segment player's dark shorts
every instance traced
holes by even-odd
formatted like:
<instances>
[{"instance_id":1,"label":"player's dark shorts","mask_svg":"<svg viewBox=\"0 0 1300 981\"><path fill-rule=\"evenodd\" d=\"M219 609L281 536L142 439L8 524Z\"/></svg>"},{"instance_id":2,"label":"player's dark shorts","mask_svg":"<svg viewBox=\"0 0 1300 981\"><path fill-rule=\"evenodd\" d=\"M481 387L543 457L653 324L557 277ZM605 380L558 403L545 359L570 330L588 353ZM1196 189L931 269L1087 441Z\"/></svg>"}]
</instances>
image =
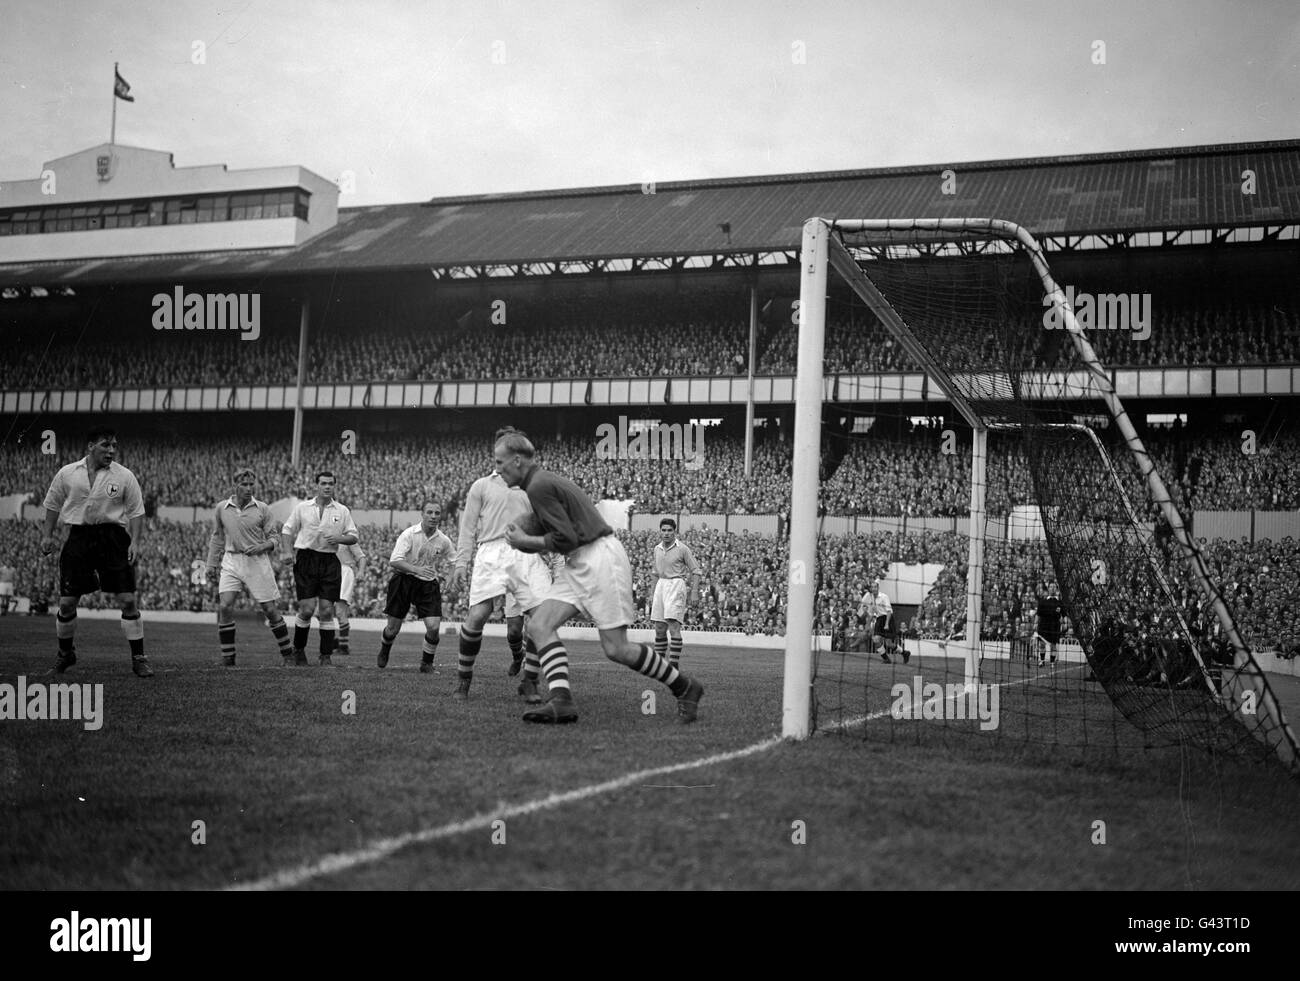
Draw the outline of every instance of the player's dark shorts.
<instances>
[{"instance_id":1,"label":"player's dark shorts","mask_svg":"<svg viewBox=\"0 0 1300 981\"><path fill-rule=\"evenodd\" d=\"M310 549L298 549L295 554L294 575L295 594L298 600L318 598L337 603L341 593L342 565L336 554L321 552Z\"/></svg>"},{"instance_id":2,"label":"player's dark shorts","mask_svg":"<svg viewBox=\"0 0 1300 981\"><path fill-rule=\"evenodd\" d=\"M873 636L879 636L883 638L892 638L896 635L892 623L892 617L888 615L882 615L875 618L873 632Z\"/></svg>"},{"instance_id":3,"label":"player's dark shorts","mask_svg":"<svg viewBox=\"0 0 1300 981\"><path fill-rule=\"evenodd\" d=\"M135 592L136 588L135 570L126 557L132 540L126 529L117 524L69 525L69 534L60 554L60 596L80 596L100 590L111 593Z\"/></svg>"},{"instance_id":4,"label":"player's dark shorts","mask_svg":"<svg viewBox=\"0 0 1300 981\"><path fill-rule=\"evenodd\" d=\"M386 605L384 611L387 616L404 619L413 604L415 608L419 618L442 617L440 586L438 582L422 580L412 575L398 572L391 577L388 584Z\"/></svg>"},{"instance_id":5,"label":"player's dark shorts","mask_svg":"<svg viewBox=\"0 0 1300 981\"><path fill-rule=\"evenodd\" d=\"M1043 639L1050 644L1055 645L1060 642L1061 632L1061 626L1059 622L1054 624L1040 622L1039 626L1038 633Z\"/></svg>"}]
</instances>

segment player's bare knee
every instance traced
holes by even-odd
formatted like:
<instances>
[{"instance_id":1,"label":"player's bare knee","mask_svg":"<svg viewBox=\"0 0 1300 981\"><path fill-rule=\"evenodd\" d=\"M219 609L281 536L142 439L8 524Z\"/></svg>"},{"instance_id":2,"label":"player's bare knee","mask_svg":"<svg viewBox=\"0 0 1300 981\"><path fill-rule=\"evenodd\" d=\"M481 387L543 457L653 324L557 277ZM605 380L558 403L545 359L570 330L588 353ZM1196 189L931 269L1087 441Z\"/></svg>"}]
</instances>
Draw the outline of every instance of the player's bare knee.
<instances>
[{"instance_id":1,"label":"player's bare knee","mask_svg":"<svg viewBox=\"0 0 1300 981\"><path fill-rule=\"evenodd\" d=\"M124 614L134 614L139 612L137 608L136 593L120 593L115 596Z\"/></svg>"},{"instance_id":2,"label":"player's bare knee","mask_svg":"<svg viewBox=\"0 0 1300 981\"><path fill-rule=\"evenodd\" d=\"M481 630L486 622L492 610L492 603L488 601L471 606L466 614L465 623L465 628L469 631L473 632Z\"/></svg>"}]
</instances>

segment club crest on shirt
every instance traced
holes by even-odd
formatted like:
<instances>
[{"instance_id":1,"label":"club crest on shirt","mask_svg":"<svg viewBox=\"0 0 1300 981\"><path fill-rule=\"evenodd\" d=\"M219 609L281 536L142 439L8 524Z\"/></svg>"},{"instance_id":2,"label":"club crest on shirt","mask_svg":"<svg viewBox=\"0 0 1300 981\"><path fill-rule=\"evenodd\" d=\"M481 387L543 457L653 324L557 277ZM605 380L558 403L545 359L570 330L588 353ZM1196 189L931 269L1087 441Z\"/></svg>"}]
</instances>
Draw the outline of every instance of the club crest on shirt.
<instances>
[{"instance_id":1,"label":"club crest on shirt","mask_svg":"<svg viewBox=\"0 0 1300 981\"><path fill-rule=\"evenodd\" d=\"M114 496L118 493L119 485L115 483L109 483L107 490L110 496Z\"/></svg>"}]
</instances>

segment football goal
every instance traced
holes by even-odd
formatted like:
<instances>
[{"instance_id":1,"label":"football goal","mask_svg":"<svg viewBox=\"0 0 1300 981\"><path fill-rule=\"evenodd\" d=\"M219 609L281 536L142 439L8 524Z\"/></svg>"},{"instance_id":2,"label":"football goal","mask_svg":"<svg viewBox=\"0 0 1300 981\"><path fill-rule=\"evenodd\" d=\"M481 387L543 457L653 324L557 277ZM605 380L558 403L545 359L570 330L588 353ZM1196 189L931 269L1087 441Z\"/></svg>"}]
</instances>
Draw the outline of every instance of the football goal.
<instances>
[{"instance_id":1,"label":"football goal","mask_svg":"<svg viewBox=\"0 0 1300 981\"><path fill-rule=\"evenodd\" d=\"M1039 245L1023 227L997 219L812 220L803 226L783 721L783 734L797 740L819 731L861 731L867 738L924 739L937 728L1058 744L1183 745L1218 753L1274 758L1297 771L1297 746L1274 691L1252 652L1249 626L1239 623L1158 464L1117 393L1115 376L1098 357L1138 313L1116 296L1085 315L1080 284L1057 284ZM877 370L825 381L826 358L848 345L865 352Z\"/></svg>"}]
</instances>

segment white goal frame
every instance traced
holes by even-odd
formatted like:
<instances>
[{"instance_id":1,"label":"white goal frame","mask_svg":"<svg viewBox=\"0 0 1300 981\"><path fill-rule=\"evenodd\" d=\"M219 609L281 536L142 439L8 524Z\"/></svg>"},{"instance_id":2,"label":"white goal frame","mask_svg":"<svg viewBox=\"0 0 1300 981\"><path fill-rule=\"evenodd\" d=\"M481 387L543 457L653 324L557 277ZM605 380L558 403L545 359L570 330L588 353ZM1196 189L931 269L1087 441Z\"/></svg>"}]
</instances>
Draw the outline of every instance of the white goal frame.
<instances>
[{"instance_id":1,"label":"white goal frame","mask_svg":"<svg viewBox=\"0 0 1300 981\"><path fill-rule=\"evenodd\" d=\"M1234 652L1230 709L1240 712L1248 689L1254 692L1251 709L1282 730L1281 737L1268 739L1286 766L1297 768L1295 742L1268 687L1250 667L1254 661L1208 573L1202 557L1115 390L1112 380L1080 328L1064 292L1054 280L1040 246L1026 228L1001 219L874 219L840 220L815 217L804 222L800 255L800 324L798 336L790 523L790 558L782 730L785 738L804 739L810 735L814 598L817 586L817 518L822 404L824 399L824 352L828 271L831 267L880 320L899 344L941 390L973 430L966 634L963 644L967 685L978 683L982 625L982 588L986 515L985 499L988 429L997 422L984 419L953 384L949 372L937 364L859 267L856 259L832 233L939 233L1000 242L1023 251L1037 272L1044 291L1079 356L1086 375L1068 383L1082 385L1078 393L1101 399L1137 462L1152 501L1162 510L1189 572L1216 615Z\"/></svg>"}]
</instances>

